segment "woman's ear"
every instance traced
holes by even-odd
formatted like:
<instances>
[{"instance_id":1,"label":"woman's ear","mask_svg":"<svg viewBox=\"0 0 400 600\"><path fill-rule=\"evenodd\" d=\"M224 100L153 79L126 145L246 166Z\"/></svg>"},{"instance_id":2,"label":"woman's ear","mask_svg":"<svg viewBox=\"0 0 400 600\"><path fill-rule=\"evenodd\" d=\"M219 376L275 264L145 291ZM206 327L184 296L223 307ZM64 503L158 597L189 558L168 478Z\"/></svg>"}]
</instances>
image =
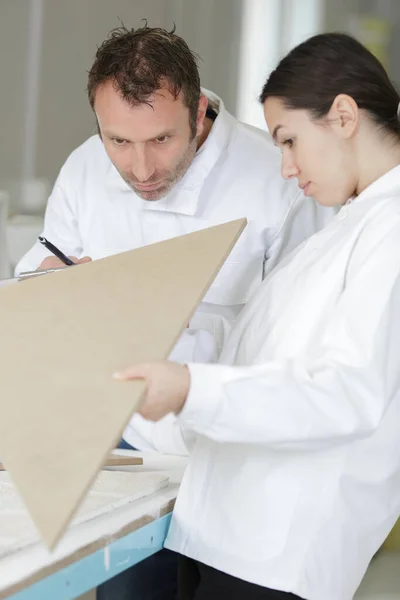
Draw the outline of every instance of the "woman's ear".
<instances>
[{"instance_id":1,"label":"woman's ear","mask_svg":"<svg viewBox=\"0 0 400 600\"><path fill-rule=\"evenodd\" d=\"M358 127L360 114L358 105L352 97L346 94L340 94L335 97L327 116L327 120L336 134L345 139L353 137Z\"/></svg>"}]
</instances>

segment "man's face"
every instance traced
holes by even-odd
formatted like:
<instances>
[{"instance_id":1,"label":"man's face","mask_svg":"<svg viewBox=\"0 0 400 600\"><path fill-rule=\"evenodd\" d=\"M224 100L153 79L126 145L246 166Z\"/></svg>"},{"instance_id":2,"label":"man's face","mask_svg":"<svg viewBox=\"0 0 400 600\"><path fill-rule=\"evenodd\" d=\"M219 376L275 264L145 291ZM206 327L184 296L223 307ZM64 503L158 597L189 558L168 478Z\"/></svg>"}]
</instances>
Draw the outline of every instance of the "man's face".
<instances>
[{"instance_id":1,"label":"man's face","mask_svg":"<svg viewBox=\"0 0 400 600\"><path fill-rule=\"evenodd\" d=\"M158 200L165 196L182 178L190 166L196 153L196 138L192 134L189 122L189 109L184 105L181 93L176 100L167 87L162 87L149 99L150 105L145 103L135 106L128 104L115 89L112 82L107 82L97 89L94 106L100 132L107 154L126 183L144 200ZM200 135L203 127L204 116L199 110L196 135Z\"/></svg>"}]
</instances>

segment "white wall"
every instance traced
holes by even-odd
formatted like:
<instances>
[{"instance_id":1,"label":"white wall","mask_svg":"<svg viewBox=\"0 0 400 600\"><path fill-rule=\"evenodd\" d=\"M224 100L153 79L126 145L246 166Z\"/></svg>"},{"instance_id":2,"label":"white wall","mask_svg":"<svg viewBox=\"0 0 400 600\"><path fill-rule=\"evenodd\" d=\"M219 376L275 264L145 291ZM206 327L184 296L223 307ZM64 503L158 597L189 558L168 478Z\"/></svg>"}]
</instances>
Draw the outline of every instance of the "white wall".
<instances>
[{"instance_id":1,"label":"white wall","mask_svg":"<svg viewBox=\"0 0 400 600\"><path fill-rule=\"evenodd\" d=\"M28 17L27 2L23 0L0 0L0 67L1 81L0 104L0 179L16 177L19 173L21 158L21 152L23 140L23 129L21 121L24 109L24 86L26 63L27 47Z\"/></svg>"},{"instance_id":2,"label":"white wall","mask_svg":"<svg viewBox=\"0 0 400 600\"><path fill-rule=\"evenodd\" d=\"M212 90L222 97L228 109L232 112L236 112L238 67L241 41L240 36L243 0L169 0L169 7L170 22L175 21L178 33L186 40L190 48L199 54L201 58L199 63L201 80L203 86Z\"/></svg>"},{"instance_id":3,"label":"white wall","mask_svg":"<svg viewBox=\"0 0 400 600\"><path fill-rule=\"evenodd\" d=\"M258 101L261 90L268 76L283 56L293 47L310 36L322 30L324 17L324 0L243 0L241 26L240 57L237 85L237 115L240 120L261 128L266 128L262 108Z\"/></svg>"}]
</instances>

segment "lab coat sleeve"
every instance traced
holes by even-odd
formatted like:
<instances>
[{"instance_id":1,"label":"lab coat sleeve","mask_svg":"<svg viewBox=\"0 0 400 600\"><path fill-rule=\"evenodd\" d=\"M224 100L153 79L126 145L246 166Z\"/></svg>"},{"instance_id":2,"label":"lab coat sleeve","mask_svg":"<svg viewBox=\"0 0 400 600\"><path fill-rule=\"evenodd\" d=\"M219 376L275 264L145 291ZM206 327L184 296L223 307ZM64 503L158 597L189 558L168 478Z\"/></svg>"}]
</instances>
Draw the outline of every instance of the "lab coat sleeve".
<instances>
[{"instance_id":1,"label":"lab coat sleeve","mask_svg":"<svg viewBox=\"0 0 400 600\"><path fill-rule=\"evenodd\" d=\"M219 306L216 306L214 312L209 311L205 312L201 305L190 321L188 332L194 336L193 347L191 354L194 358L192 361L187 352L183 360L176 360L173 352L169 359L179 362L202 362L211 363L217 362L225 342L228 337L237 314L238 314L243 306L235 306L236 312L225 316L218 311ZM182 344L182 338L179 343Z\"/></svg>"},{"instance_id":2,"label":"lab coat sleeve","mask_svg":"<svg viewBox=\"0 0 400 600\"><path fill-rule=\"evenodd\" d=\"M196 436L193 431L188 430L184 430L174 414L170 413L158 422L153 422L145 419L140 415L135 413L126 428L123 435L123 439L136 449L143 451L150 450L156 451L165 454L187 456L195 442Z\"/></svg>"},{"instance_id":3,"label":"lab coat sleeve","mask_svg":"<svg viewBox=\"0 0 400 600\"><path fill-rule=\"evenodd\" d=\"M179 417L182 426L219 442L228 442L265 445L278 449L309 449L322 448L369 436L377 429L395 395L399 393L400 381L400 252L399 229L398 225L371 251L359 254L366 257L353 270L321 336L321 344L313 359L299 358L280 360L250 367L236 367L217 365L190 365L191 385L187 401Z\"/></svg>"},{"instance_id":4,"label":"lab coat sleeve","mask_svg":"<svg viewBox=\"0 0 400 600\"><path fill-rule=\"evenodd\" d=\"M152 422L145 419L138 414L134 414L123 434L123 439L135 448L142 450L154 450L161 453L187 456L195 443L196 437L195 433L189 429L184 430L174 414L170 414L157 422ZM169 359L182 364L190 361L194 362L213 363L217 359L223 338L223 333L227 334L230 328L229 322L218 315L214 315L215 330L200 329L202 323L201 316L194 319L194 324L198 325L199 329L185 329L175 347L170 355ZM212 315L208 313L206 322L208 326L213 322Z\"/></svg>"},{"instance_id":5,"label":"lab coat sleeve","mask_svg":"<svg viewBox=\"0 0 400 600\"><path fill-rule=\"evenodd\" d=\"M55 184L48 201L45 216L44 229L42 235L47 238L67 255L71 255L81 258L83 250L79 232L77 213L75 192L71 187L68 161L62 169ZM29 271L36 270L42 261L48 256L52 256L50 252L40 243L36 242L34 246L27 252L17 265L15 271L16 275L24 271Z\"/></svg>"}]
</instances>

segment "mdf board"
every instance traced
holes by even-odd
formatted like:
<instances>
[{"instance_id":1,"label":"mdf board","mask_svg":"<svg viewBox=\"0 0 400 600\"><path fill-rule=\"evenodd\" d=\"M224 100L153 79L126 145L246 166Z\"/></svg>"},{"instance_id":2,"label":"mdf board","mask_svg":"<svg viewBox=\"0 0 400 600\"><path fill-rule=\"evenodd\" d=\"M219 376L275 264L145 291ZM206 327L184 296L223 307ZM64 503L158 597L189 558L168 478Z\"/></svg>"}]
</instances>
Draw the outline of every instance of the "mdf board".
<instances>
[{"instance_id":1,"label":"mdf board","mask_svg":"<svg viewBox=\"0 0 400 600\"><path fill-rule=\"evenodd\" d=\"M244 228L247 220L241 219L107 258L29 280L0 290L0 455L44 540L50 548L56 544L110 451L117 443L128 421L140 402L144 389L143 381L124 382L112 380L113 373L137 362L167 358L177 340Z\"/></svg>"},{"instance_id":2,"label":"mdf board","mask_svg":"<svg viewBox=\"0 0 400 600\"><path fill-rule=\"evenodd\" d=\"M399 519L383 545L383 549L391 551L399 551L400 549L400 519Z\"/></svg>"}]
</instances>

